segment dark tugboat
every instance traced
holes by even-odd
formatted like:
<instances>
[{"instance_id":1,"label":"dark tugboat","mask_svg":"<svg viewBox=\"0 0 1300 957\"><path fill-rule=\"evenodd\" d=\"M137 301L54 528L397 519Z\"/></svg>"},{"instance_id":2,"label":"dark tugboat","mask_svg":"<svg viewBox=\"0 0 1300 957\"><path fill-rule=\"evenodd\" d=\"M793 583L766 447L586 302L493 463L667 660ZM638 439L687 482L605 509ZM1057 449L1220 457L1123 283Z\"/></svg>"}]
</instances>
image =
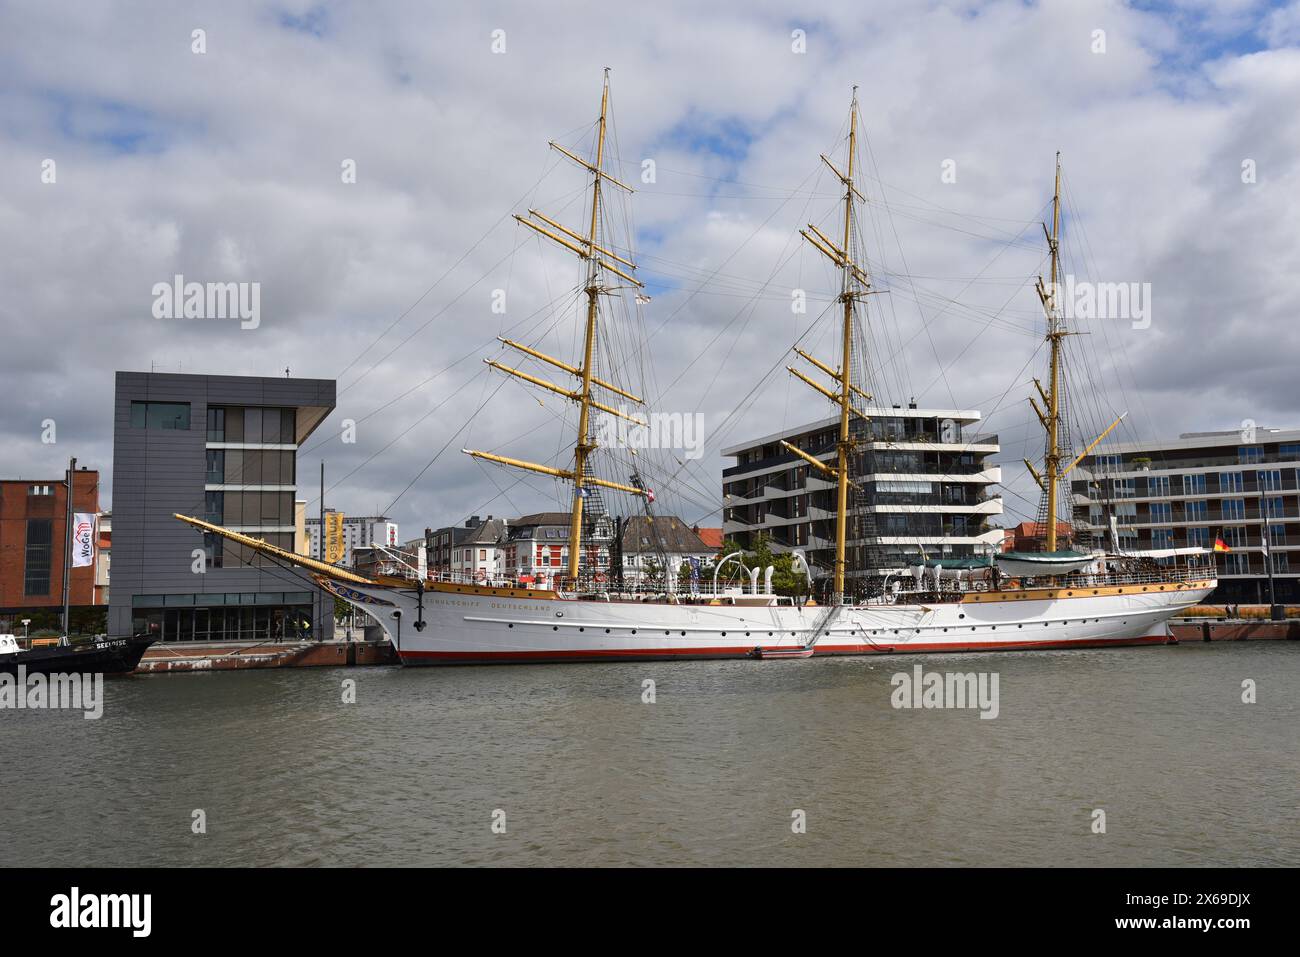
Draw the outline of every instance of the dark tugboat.
<instances>
[{"instance_id":1,"label":"dark tugboat","mask_svg":"<svg viewBox=\"0 0 1300 957\"><path fill-rule=\"evenodd\" d=\"M65 643L22 650L14 635L0 635L0 673L16 675L21 665L27 674L72 673L120 674L134 671L145 651L157 639L149 635L115 638L97 636L90 641L78 644Z\"/></svg>"}]
</instances>

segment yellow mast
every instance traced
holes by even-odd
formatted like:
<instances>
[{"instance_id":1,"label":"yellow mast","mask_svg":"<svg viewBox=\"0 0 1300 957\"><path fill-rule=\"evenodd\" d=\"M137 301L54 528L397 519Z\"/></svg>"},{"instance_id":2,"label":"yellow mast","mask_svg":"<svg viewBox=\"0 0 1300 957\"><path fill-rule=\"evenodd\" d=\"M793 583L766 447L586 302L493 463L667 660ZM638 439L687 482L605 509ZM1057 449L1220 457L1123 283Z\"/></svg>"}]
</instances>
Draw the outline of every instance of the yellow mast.
<instances>
[{"instance_id":1,"label":"yellow mast","mask_svg":"<svg viewBox=\"0 0 1300 957\"><path fill-rule=\"evenodd\" d=\"M851 454L855 446L850 427L850 417L855 414L865 419L866 414L852 405L854 394L870 402L871 396L852 384L851 371L854 302L867 294L870 285L866 272L851 257L854 199L862 197L854 184L858 106L855 86L850 117L846 173L841 173L825 155L821 157L845 186L842 239L842 245L838 246L812 223L800 234L841 269L842 277L839 299L843 308L840 363L837 371L799 349L793 350L817 368L837 380L838 393L823 387L792 367L787 370L840 406L840 420L836 465L832 468L787 442L780 443L829 477L833 477L837 484L835 555L833 574L833 604L842 602L845 594L848 499L849 487L855 485L849 477Z\"/></svg>"},{"instance_id":2,"label":"yellow mast","mask_svg":"<svg viewBox=\"0 0 1300 957\"><path fill-rule=\"evenodd\" d=\"M598 243L602 184L605 180L630 193L633 189L604 171L603 164L607 127L610 71L606 67L597 129L595 161L591 164L553 141L548 145L592 173L591 215L587 232L583 235L530 208L528 218L516 215L514 219L580 256L587 264L586 291L587 305L582 363L576 367L512 340L498 337L503 344L578 377L580 386L572 390L494 361L487 361L493 368L576 401L580 405L573 470L561 469L485 452L465 449L466 454L482 459L573 481L574 491L571 509L567 577L576 581L579 573L584 498L587 486L601 486L645 497L647 491L586 475L586 462L596 447L590 436L590 412L592 408L645 425L643 420L625 414L592 398L593 385L640 403L642 399L593 375L599 298L606 290L601 281L603 269L639 288L643 284L609 261L614 260L633 271L636 265Z\"/></svg>"},{"instance_id":3,"label":"yellow mast","mask_svg":"<svg viewBox=\"0 0 1300 957\"><path fill-rule=\"evenodd\" d=\"M1030 402L1047 434L1043 473L1039 473L1026 459L1029 471L1046 496L1046 508L1045 551L1055 551L1057 547L1057 516L1059 492L1062 481L1128 414L1122 413L1064 468L1060 466L1069 453L1060 442L1061 401L1064 385L1061 375L1061 342L1067 336L1075 334L1067 330L1062 322L1057 298L1060 280L1059 254L1061 163L1059 150L1056 154L1055 178L1051 232L1047 234L1050 256L1050 286L1044 287L1041 276L1037 284L1037 291L1044 306L1048 329L1045 337L1049 344L1050 356L1049 388L1045 391L1038 379L1033 380L1046 408L1045 413L1031 396Z\"/></svg>"},{"instance_id":4,"label":"yellow mast","mask_svg":"<svg viewBox=\"0 0 1300 957\"><path fill-rule=\"evenodd\" d=\"M1050 286L1044 289L1040 278L1037 288L1046 313L1048 329L1046 335L1050 351L1049 389L1045 392L1036 378L1035 384L1047 407L1045 414L1030 397L1031 403L1047 433L1046 450L1043 474L1035 476L1047 498L1045 541L1045 551L1055 551L1057 544L1057 516L1062 454L1059 439L1060 407L1060 357L1061 341L1067 333L1059 320L1057 296L1059 285L1060 172L1060 151L1056 155L1056 163L1051 232L1048 236L1050 259Z\"/></svg>"},{"instance_id":5,"label":"yellow mast","mask_svg":"<svg viewBox=\"0 0 1300 957\"><path fill-rule=\"evenodd\" d=\"M592 368L599 295L599 269L594 259L588 261L588 277L585 291L588 297L588 306L586 319L578 432L574 453L574 493L571 512L567 572L570 580L578 579L585 487L584 465L591 450L589 431L589 416L591 401ZM609 72L607 67L602 93L600 117L598 124L595 164L597 172L603 168L603 159L608 101ZM587 241L589 247L595 247L597 237L601 188L601 175L593 175L590 226Z\"/></svg>"}]
</instances>

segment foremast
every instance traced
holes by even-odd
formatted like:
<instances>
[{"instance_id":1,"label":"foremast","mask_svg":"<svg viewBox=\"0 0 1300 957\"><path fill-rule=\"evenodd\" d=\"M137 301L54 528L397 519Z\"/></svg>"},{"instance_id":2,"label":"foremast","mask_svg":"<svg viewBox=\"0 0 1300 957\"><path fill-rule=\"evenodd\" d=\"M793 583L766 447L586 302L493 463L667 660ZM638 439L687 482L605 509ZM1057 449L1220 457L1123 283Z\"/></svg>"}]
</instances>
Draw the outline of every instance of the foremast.
<instances>
[{"instance_id":1,"label":"foremast","mask_svg":"<svg viewBox=\"0 0 1300 957\"><path fill-rule=\"evenodd\" d=\"M598 486L645 497L648 490L592 476L587 463L596 446L590 435L590 415L592 408L645 426L646 422L592 398L593 385L642 405L643 399L593 375L599 314L599 297L609 291L602 281L606 271L640 289L644 284L609 260L635 271L637 265L599 243L602 191L604 182L630 193L634 190L603 170L609 103L609 69L605 68L594 160L590 163L552 140L548 145L588 171L592 175L590 221L585 236L530 208L528 217L515 215L514 219L577 255L587 265L584 291L587 299L582 361L577 367L514 341L498 337L503 344L576 376L580 385L572 390L489 359L484 361L493 368L575 401L580 409L571 471L475 450L462 450L474 457L571 481L574 487L570 516L567 578L575 583L579 576L584 504L588 486Z\"/></svg>"},{"instance_id":2,"label":"foremast","mask_svg":"<svg viewBox=\"0 0 1300 957\"><path fill-rule=\"evenodd\" d=\"M820 157L844 186L842 241L840 245L811 223L800 233L811 245L828 258L841 272L841 289L837 299L842 305L841 350L839 368L835 369L798 348L793 349L799 356L836 381L839 391L832 391L791 366L788 371L838 406L840 418L835 467L830 466L788 442L780 441L784 447L836 482L837 505L832 594L832 605L844 602L848 524L848 490L856 485L849 476L855 443L851 431L852 415L868 420L866 413L852 404L854 395L868 402L873 398L852 382L852 351L855 305L868 294L871 286L868 274L853 258L852 240L854 235L855 201L865 199L854 184L858 106L855 86L850 115L846 170L842 173L824 154Z\"/></svg>"}]
</instances>

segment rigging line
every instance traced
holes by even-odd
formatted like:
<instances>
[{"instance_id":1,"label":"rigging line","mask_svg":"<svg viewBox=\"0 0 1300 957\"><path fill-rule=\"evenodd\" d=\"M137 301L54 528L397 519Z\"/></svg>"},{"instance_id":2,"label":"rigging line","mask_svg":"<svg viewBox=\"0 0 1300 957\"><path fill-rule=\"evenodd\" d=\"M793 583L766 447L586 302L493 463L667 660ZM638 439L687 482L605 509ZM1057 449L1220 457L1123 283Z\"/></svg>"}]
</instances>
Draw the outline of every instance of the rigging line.
<instances>
[{"instance_id":1,"label":"rigging line","mask_svg":"<svg viewBox=\"0 0 1300 957\"><path fill-rule=\"evenodd\" d=\"M967 213L938 204L927 198L910 192L864 173L864 178L871 179L882 187L922 200L926 206L912 206L908 204L895 204L904 208L909 208L940 211L959 217L980 221L992 221L1009 222L1024 225L1033 225L1033 221L1026 222L1014 217L1005 217ZM658 170L726 184L778 192L793 193L799 191L788 187L772 186L713 176L690 171L658 166ZM819 198L842 199L842 193L817 194ZM628 166L637 166L633 160L619 165Z\"/></svg>"},{"instance_id":2,"label":"rigging line","mask_svg":"<svg viewBox=\"0 0 1300 957\"><path fill-rule=\"evenodd\" d=\"M773 210L746 238L743 242L727 256L711 274L718 273L742 251L771 221L784 207L791 197L787 197L784 201ZM674 309L654 331L653 336L657 337L667 324L691 302L696 293L692 292ZM800 185L800 188L819 175L817 169L807 175ZM645 349L645 341L637 349L638 354ZM705 282L712 282L711 278L701 283L701 288Z\"/></svg>"},{"instance_id":3,"label":"rigging line","mask_svg":"<svg viewBox=\"0 0 1300 957\"><path fill-rule=\"evenodd\" d=\"M345 475L326 488L326 493L334 491L351 477L393 446L401 439L467 388L474 382L472 377L468 382L452 391L439 402L413 422L389 442L368 457ZM308 504L319 501L320 494L308 500ZM488 372L486 368L480 371L477 375L484 375ZM475 413L471 415L466 424L474 418Z\"/></svg>"},{"instance_id":4,"label":"rigging line","mask_svg":"<svg viewBox=\"0 0 1300 957\"><path fill-rule=\"evenodd\" d=\"M462 433L467 429L476 416L471 415L463 425L454 433L448 439L444 444L396 497L384 511L390 513L401 499L429 469L455 440ZM489 398L490 402L505 385L505 380L502 380Z\"/></svg>"},{"instance_id":5,"label":"rigging line","mask_svg":"<svg viewBox=\"0 0 1300 957\"><path fill-rule=\"evenodd\" d=\"M508 252L499 259L486 271L461 291L432 316L351 382L338 391L337 395L343 395L372 372L383 362L399 351L416 336L445 313L482 282L498 267L514 256L518 242Z\"/></svg>"},{"instance_id":6,"label":"rigging line","mask_svg":"<svg viewBox=\"0 0 1300 957\"><path fill-rule=\"evenodd\" d=\"M979 329L975 333L952 359L948 366L955 365L987 330L993 322L993 318L990 318L989 322ZM934 379L918 395L924 397L938 380ZM1036 355L1041 347L1042 340L1040 338L1039 347L1035 349L1034 355ZM1020 289L1012 293L1012 299L1020 293ZM1008 302L1012 301L1008 298Z\"/></svg>"},{"instance_id":7,"label":"rigging line","mask_svg":"<svg viewBox=\"0 0 1300 957\"><path fill-rule=\"evenodd\" d=\"M667 387L665 392L675 387L692 367L705 355L712 346L748 310L750 317L744 320L746 325L757 307L757 302L752 299L749 303L741 307L725 325L721 327L711 340L707 343L705 347L697 351L695 356L678 375ZM774 280L779 273L802 249L802 245L793 245L794 241L793 236L787 238L786 245L782 251L783 259L778 257L778 261L759 291L765 290ZM709 385L700 399L701 404L711 391L725 365L725 361L718 364ZM758 230L756 230L724 262L723 265L740 252L740 249L750 241ZM729 357L741 337L738 335L733 337L732 343L727 353ZM805 203L803 213L806 215L808 207L811 203L811 199ZM759 227L760 231L772 217L769 217L769 220L765 220ZM786 353L782 353L782 357L778 360L778 364L784 360ZM673 315L682 308L680 306L679 309L674 311ZM662 393L658 398L662 401ZM789 250L789 254L785 255L787 250ZM810 178L814 175L810 173ZM804 182L808 182L806 177ZM664 328L661 324L660 329ZM694 292L691 297L693 298Z\"/></svg>"},{"instance_id":8,"label":"rigging line","mask_svg":"<svg viewBox=\"0 0 1300 957\"><path fill-rule=\"evenodd\" d=\"M1082 216L1078 212L1069 179L1063 170L1063 186L1065 190L1067 206L1071 213L1071 222L1077 225L1085 268L1090 261L1093 266L1088 270L1090 275L1096 275L1096 261ZM1125 406L1132 409L1137 409L1149 427L1154 425L1154 419L1150 414L1144 394L1139 392L1136 404L1131 398L1124 377L1120 375L1116 363L1112 363L1122 394ZM1127 349L1119 349L1135 385L1138 380ZM1103 329L1108 348L1114 353L1116 349L1110 338L1109 330ZM1124 429L1137 439L1137 430L1126 424Z\"/></svg>"},{"instance_id":9,"label":"rigging line","mask_svg":"<svg viewBox=\"0 0 1300 957\"><path fill-rule=\"evenodd\" d=\"M987 263L977 276L982 274L988 269L1012 246L1008 243L1002 246ZM1013 301L1019 290L1018 288L1009 299L1004 303L1002 308L996 313L994 313L990 320L990 325L994 318L1001 321L999 314L1006 309L1010 302ZM959 302L958 298L966 292L970 287L971 283L967 283L963 288L957 291L952 298L953 303ZM941 310L932 317L930 321L936 320L948 310L946 308ZM910 344L920 332L914 334L905 344ZM980 330L976 337L981 334L985 330ZM1040 258L1040 268L1042 261Z\"/></svg>"},{"instance_id":10,"label":"rigging line","mask_svg":"<svg viewBox=\"0 0 1300 957\"><path fill-rule=\"evenodd\" d=\"M1013 299L1019 294L1020 290L1016 289L1004 304L1001 309L994 313L984 327L977 331L973 337L968 342L953 360L954 363L963 356L980 336L982 335L998 316L1001 311L1006 308ZM994 256L985 267L985 269L990 268L997 259L1003 255L1009 246L1003 246ZM935 379L919 394L924 396L934 384ZM963 294L969 286L969 284L958 291L957 296L959 296ZM945 310L941 310L932 317L932 321L942 315Z\"/></svg>"},{"instance_id":11,"label":"rigging line","mask_svg":"<svg viewBox=\"0 0 1300 957\"><path fill-rule=\"evenodd\" d=\"M372 348L376 345L412 311L486 240L488 236L510 217L511 213L505 213L488 227L486 231L423 293L400 315L364 349L357 353L353 358L335 378L340 379ZM542 174L538 178L509 208L514 208L530 194L534 193L549 173L544 161ZM551 170L559 162L557 158L550 163Z\"/></svg>"},{"instance_id":12,"label":"rigging line","mask_svg":"<svg viewBox=\"0 0 1300 957\"><path fill-rule=\"evenodd\" d=\"M484 349L491 347L493 340L475 347L437 372L392 399L382 403L355 421L359 424L388 409L409 396L423 388L460 364L481 354ZM568 296L576 296L576 291L570 289L540 307L510 328L517 329ZM299 450L299 454L306 454L334 441L334 436Z\"/></svg>"}]
</instances>

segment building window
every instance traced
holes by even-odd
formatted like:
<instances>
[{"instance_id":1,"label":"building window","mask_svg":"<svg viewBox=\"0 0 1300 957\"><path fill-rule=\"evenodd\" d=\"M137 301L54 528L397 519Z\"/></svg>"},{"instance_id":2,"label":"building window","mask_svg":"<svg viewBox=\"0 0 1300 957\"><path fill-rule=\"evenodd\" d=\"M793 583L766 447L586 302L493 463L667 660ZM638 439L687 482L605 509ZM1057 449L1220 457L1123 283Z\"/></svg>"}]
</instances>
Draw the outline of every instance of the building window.
<instances>
[{"instance_id":1,"label":"building window","mask_svg":"<svg viewBox=\"0 0 1300 957\"><path fill-rule=\"evenodd\" d=\"M1285 525L1268 525L1269 542L1271 547L1280 547L1286 545Z\"/></svg>"},{"instance_id":2,"label":"building window","mask_svg":"<svg viewBox=\"0 0 1300 957\"><path fill-rule=\"evenodd\" d=\"M1245 521L1245 504L1244 499L1224 499L1222 502L1222 518L1226 521Z\"/></svg>"},{"instance_id":3,"label":"building window","mask_svg":"<svg viewBox=\"0 0 1300 957\"><path fill-rule=\"evenodd\" d=\"M1137 508L1136 504L1130 503L1120 503L1114 507L1114 512L1118 525L1122 526L1127 525L1134 525L1137 521Z\"/></svg>"},{"instance_id":4,"label":"building window","mask_svg":"<svg viewBox=\"0 0 1300 957\"><path fill-rule=\"evenodd\" d=\"M1282 574L1289 572L1289 558L1287 553L1283 552L1277 552L1272 554L1273 568L1275 574Z\"/></svg>"},{"instance_id":5,"label":"building window","mask_svg":"<svg viewBox=\"0 0 1300 957\"><path fill-rule=\"evenodd\" d=\"M224 524L224 493L219 491L206 491L205 496L205 507L204 520L210 523L219 525Z\"/></svg>"},{"instance_id":6,"label":"building window","mask_svg":"<svg viewBox=\"0 0 1300 957\"><path fill-rule=\"evenodd\" d=\"M1239 472L1226 472L1219 475L1219 486L1220 492L1227 493L1241 493L1244 489L1243 473Z\"/></svg>"},{"instance_id":7,"label":"building window","mask_svg":"<svg viewBox=\"0 0 1300 957\"><path fill-rule=\"evenodd\" d=\"M207 449L206 454L206 467L205 482L209 484L220 484L224 482L224 473L225 451L218 449Z\"/></svg>"},{"instance_id":8,"label":"building window","mask_svg":"<svg viewBox=\"0 0 1300 957\"><path fill-rule=\"evenodd\" d=\"M131 404L131 428L139 428L173 430L190 430L190 403L177 403L134 401Z\"/></svg>"},{"instance_id":9,"label":"building window","mask_svg":"<svg viewBox=\"0 0 1300 957\"><path fill-rule=\"evenodd\" d=\"M225 442L225 408L211 407L207 411L207 442Z\"/></svg>"},{"instance_id":10,"label":"building window","mask_svg":"<svg viewBox=\"0 0 1300 957\"><path fill-rule=\"evenodd\" d=\"M1150 504L1150 522L1160 524L1172 523L1172 507L1170 503L1166 502L1158 502Z\"/></svg>"},{"instance_id":11,"label":"building window","mask_svg":"<svg viewBox=\"0 0 1300 957\"><path fill-rule=\"evenodd\" d=\"M1121 470L1122 464L1122 456L1111 454L1098 454L1095 459L1095 471L1099 472L1116 471Z\"/></svg>"},{"instance_id":12,"label":"building window","mask_svg":"<svg viewBox=\"0 0 1300 957\"><path fill-rule=\"evenodd\" d=\"M1300 459L1300 445L1294 444L1282 444L1279 449L1279 458L1283 460L1291 460Z\"/></svg>"},{"instance_id":13,"label":"building window","mask_svg":"<svg viewBox=\"0 0 1300 957\"><path fill-rule=\"evenodd\" d=\"M1208 504L1205 500L1187 501L1184 506L1184 521L1189 522L1199 522L1208 521Z\"/></svg>"},{"instance_id":14,"label":"building window","mask_svg":"<svg viewBox=\"0 0 1300 957\"><path fill-rule=\"evenodd\" d=\"M1166 475L1159 476L1149 476L1147 479L1147 493L1149 497L1168 497L1170 494L1170 477Z\"/></svg>"},{"instance_id":15,"label":"building window","mask_svg":"<svg viewBox=\"0 0 1300 957\"><path fill-rule=\"evenodd\" d=\"M1274 497L1263 500L1265 513L1264 517L1269 520L1280 519L1284 518L1284 506L1282 497Z\"/></svg>"},{"instance_id":16,"label":"building window","mask_svg":"<svg viewBox=\"0 0 1300 957\"><path fill-rule=\"evenodd\" d=\"M1257 475L1260 491L1269 492L1282 491L1281 470L1260 470Z\"/></svg>"},{"instance_id":17,"label":"building window","mask_svg":"<svg viewBox=\"0 0 1300 957\"><path fill-rule=\"evenodd\" d=\"M1203 527L1193 527L1187 529L1188 547L1207 547L1209 530Z\"/></svg>"},{"instance_id":18,"label":"building window","mask_svg":"<svg viewBox=\"0 0 1300 957\"><path fill-rule=\"evenodd\" d=\"M1235 549L1247 547L1248 543L1248 536L1246 527L1236 526L1223 529L1224 542L1230 547Z\"/></svg>"},{"instance_id":19,"label":"building window","mask_svg":"<svg viewBox=\"0 0 1300 957\"><path fill-rule=\"evenodd\" d=\"M53 486L45 484L43 485L32 485L28 487L27 495L31 496L51 496L53 493Z\"/></svg>"},{"instance_id":20,"label":"building window","mask_svg":"<svg viewBox=\"0 0 1300 957\"><path fill-rule=\"evenodd\" d=\"M1116 479L1111 480L1112 498L1133 498L1136 494L1136 486L1134 478Z\"/></svg>"},{"instance_id":21,"label":"building window","mask_svg":"<svg viewBox=\"0 0 1300 957\"><path fill-rule=\"evenodd\" d=\"M25 596L43 596L49 594L51 582L52 548L53 539L52 534L52 519L27 519L25 558L24 591Z\"/></svg>"},{"instance_id":22,"label":"building window","mask_svg":"<svg viewBox=\"0 0 1300 957\"><path fill-rule=\"evenodd\" d=\"M1234 575L1250 575L1249 559L1249 555L1238 553L1229 553L1226 557L1225 574Z\"/></svg>"},{"instance_id":23,"label":"building window","mask_svg":"<svg viewBox=\"0 0 1300 957\"><path fill-rule=\"evenodd\" d=\"M1161 528L1152 530L1152 547L1156 549L1163 549L1172 548L1174 539L1173 530L1169 528Z\"/></svg>"},{"instance_id":24,"label":"building window","mask_svg":"<svg viewBox=\"0 0 1300 957\"><path fill-rule=\"evenodd\" d=\"M1206 475L1203 473L1185 475L1182 477L1183 495L1198 495L1205 494L1206 490Z\"/></svg>"},{"instance_id":25,"label":"building window","mask_svg":"<svg viewBox=\"0 0 1300 957\"><path fill-rule=\"evenodd\" d=\"M1238 448L1238 459L1239 463L1246 464L1256 463L1262 461L1263 453L1263 449L1258 446L1242 446Z\"/></svg>"}]
</instances>

